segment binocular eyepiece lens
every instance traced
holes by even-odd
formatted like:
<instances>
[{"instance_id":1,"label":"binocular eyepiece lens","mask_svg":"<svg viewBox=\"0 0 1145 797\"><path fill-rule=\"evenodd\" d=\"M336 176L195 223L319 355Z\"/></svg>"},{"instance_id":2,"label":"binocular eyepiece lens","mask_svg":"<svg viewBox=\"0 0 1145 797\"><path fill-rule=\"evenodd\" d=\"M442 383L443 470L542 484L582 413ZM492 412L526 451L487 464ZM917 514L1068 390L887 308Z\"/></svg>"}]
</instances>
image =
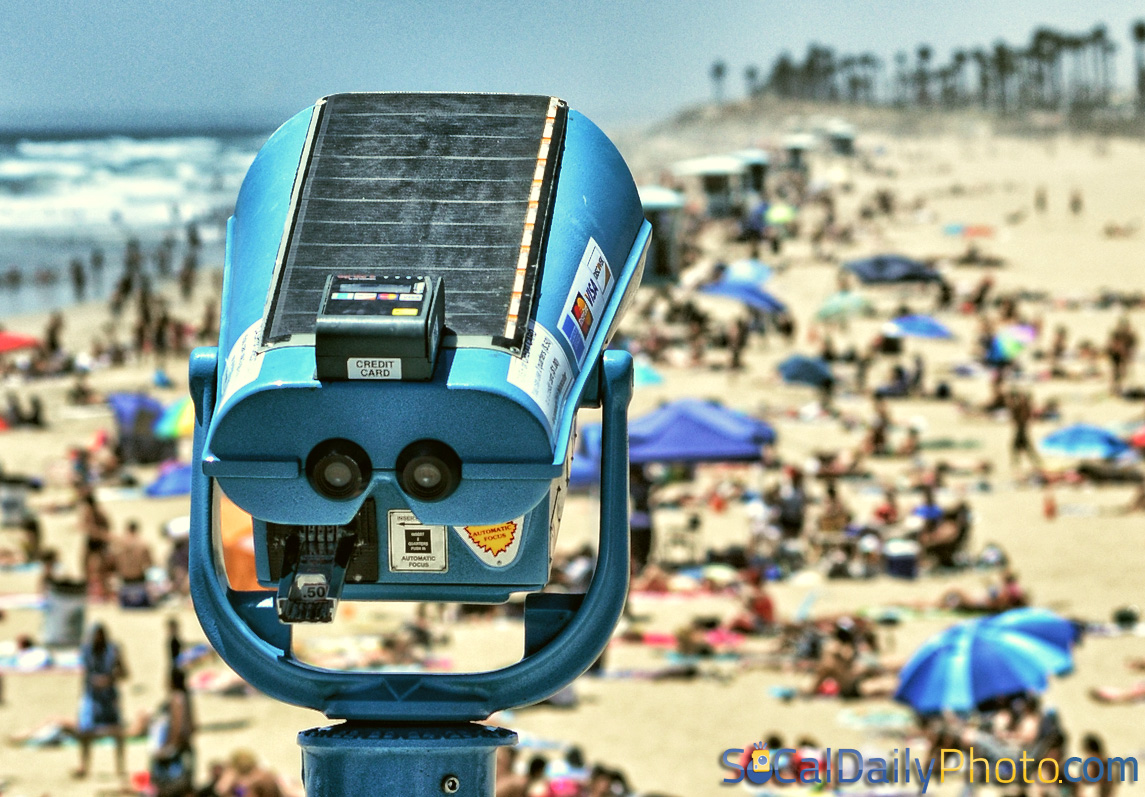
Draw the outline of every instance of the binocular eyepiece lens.
<instances>
[{"instance_id":1,"label":"binocular eyepiece lens","mask_svg":"<svg viewBox=\"0 0 1145 797\"><path fill-rule=\"evenodd\" d=\"M426 490L434 490L440 484L444 477L437 463L425 461L419 464L413 469L413 478L419 487Z\"/></svg>"},{"instance_id":2,"label":"binocular eyepiece lens","mask_svg":"<svg viewBox=\"0 0 1145 797\"><path fill-rule=\"evenodd\" d=\"M361 447L351 441L342 439L332 439L319 444L311 451L306 464L307 476L314 489L327 498L344 500L355 497L364 490L370 479L371 465L367 454Z\"/></svg>"},{"instance_id":3,"label":"binocular eyepiece lens","mask_svg":"<svg viewBox=\"0 0 1145 797\"><path fill-rule=\"evenodd\" d=\"M408 445L398 457L397 466L399 484L408 495L422 501L436 501L444 499L454 492L461 478L461 463L454 451L440 441L422 440Z\"/></svg>"}]
</instances>

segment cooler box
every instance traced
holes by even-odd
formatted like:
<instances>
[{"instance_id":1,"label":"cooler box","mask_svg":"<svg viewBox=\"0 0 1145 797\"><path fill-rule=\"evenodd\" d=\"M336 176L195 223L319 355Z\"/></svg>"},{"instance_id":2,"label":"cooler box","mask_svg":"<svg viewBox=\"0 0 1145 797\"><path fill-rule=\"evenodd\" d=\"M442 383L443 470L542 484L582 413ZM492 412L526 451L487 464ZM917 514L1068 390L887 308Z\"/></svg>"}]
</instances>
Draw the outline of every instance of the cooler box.
<instances>
[{"instance_id":1,"label":"cooler box","mask_svg":"<svg viewBox=\"0 0 1145 797\"><path fill-rule=\"evenodd\" d=\"M0 481L0 527L18 527L22 525L27 515L26 504L27 486L21 483L7 482Z\"/></svg>"},{"instance_id":2,"label":"cooler box","mask_svg":"<svg viewBox=\"0 0 1145 797\"><path fill-rule=\"evenodd\" d=\"M887 541L884 546L884 557L886 573L893 577L908 579L916 579L919 571L919 561L921 548L917 542L906 540L897 539Z\"/></svg>"},{"instance_id":3,"label":"cooler box","mask_svg":"<svg viewBox=\"0 0 1145 797\"><path fill-rule=\"evenodd\" d=\"M45 600L43 626L43 644L48 647L79 647L82 643L85 619L86 584L82 582L54 582L49 586Z\"/></svg>"}]
</instances>

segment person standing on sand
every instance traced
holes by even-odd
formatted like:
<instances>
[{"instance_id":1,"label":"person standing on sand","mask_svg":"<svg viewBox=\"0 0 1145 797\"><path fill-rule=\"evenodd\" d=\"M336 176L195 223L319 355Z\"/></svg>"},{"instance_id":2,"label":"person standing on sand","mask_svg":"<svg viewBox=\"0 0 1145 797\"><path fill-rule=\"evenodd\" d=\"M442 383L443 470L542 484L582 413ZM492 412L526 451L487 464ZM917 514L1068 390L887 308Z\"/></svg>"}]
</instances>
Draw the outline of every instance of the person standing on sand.
<instances>
[{"instance_id":1,"label":"person standing on sand","mask_svg":"<svg viewBox=\"0 0 1145 797\"><path fill-rule=\"evenodd\" d=\"M1008 405L1014 429L1011 452L1013 468L1018 466L1020 455L1024 453L1029 459L1032 466L1040 471L1042 463L1029 435L1029 424L1033 415L1032 399L1029 393L1014 390L1011 394Z\"/></svg>"},{"instance_id":2,"label":"person standing on sand","mask_svg":"<svg viewBox=\"0 0 1145 797\"><path fill-rule=\"evenodd\" d=\"M119 603L122 608L145 608L152 605L146 588L146 572L154 564L150 546L139 537L139 523L132 519L126 526L126 533L115 542L113 556L114 568L120 582L119 591Z\"/></svg>"},{"instance_id":3,"label":"person standing on sand","mask_svg":"<svg viewBox=\"0 0 1145 797\"><path fill-rule=\"evenodd\" d=\"M80 768L73 773L76 778L85 778L89 772L91 742L98 737L111 736L115 739L116 771L119 776L126 775L124 733L118 683L126 679L128 672L118 646L109 640L104 626L98 623L93 626L89 641L81 650L83 692L80 701L77 729L80 748Z\"/></svg>"},{"instance_id":4,"label":"person standing on sand","mask_svg":"<svg viewBox=\"0 0 1145 797\"><path fill-rule=\"evenodd\" d=\"M109 596L109 574L114 570L109 552L110 540L110 522L107 516L99 506L89 485L84 484L79 489L78 505L80 530L84 533L86 540L83 563L83 571L88 582L89 593L100 600Z\"/></svg>"},{"instance_id":5,"label":"person standing on sand","mask_svg":"<svg viewBox=\"0 0 1145 797\"><path fill-rule=\"evenodd\" d=\"M1083 196L1080 189L1075 189L1070 193L1069 207L1072 214L1076 216L1080 215L1082 213L1084 206Z\"/></svg>"},{"instance_id":6,"label":"person standing on sand","mask_svg":"<svg viewBox=\"0 0 1145 797\"><path fill-rule=\"evenodd\" d=\"M173 668L168 674L168 698L159 709L151 724L151 736L156 745L151 755L150 771L152 784L156 789L156 797L185 797L192 792L195 763L193 740L195 725L190 699L187 691L185 677L182 671Z\"/></svg>"},{"instance_id":7,"label":"person standing on sand","mask_svg":"<svg viewBox=\"0 0 1145 797\"><path fill-rule=\"evenodd\" d=\"M1129 323L1128 318L1122 317L1110 335L1106 350L1111 366L1111 390L1114 395L1121 395L1124 381L1127 376L1136 352L1137 340L1136 334Z\"/></svg>"}]
</instances>

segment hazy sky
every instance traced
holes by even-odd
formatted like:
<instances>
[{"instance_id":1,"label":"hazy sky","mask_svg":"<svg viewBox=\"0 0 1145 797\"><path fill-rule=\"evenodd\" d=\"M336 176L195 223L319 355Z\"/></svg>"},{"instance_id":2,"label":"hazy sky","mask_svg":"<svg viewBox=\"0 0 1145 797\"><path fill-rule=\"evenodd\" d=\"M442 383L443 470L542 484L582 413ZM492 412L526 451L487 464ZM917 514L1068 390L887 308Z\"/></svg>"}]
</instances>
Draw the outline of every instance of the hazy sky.
<instances>
[{"instance_id":1,"label":"hazy sky","mask_svg":"<svg viewBox=\"0 0 1145 797\"><path fill-rule=\"evenodd\" d=\"M1116 72L1119 85L1130 86L1132 57L1128 29L1132 18L1145 16L1145 5L1127 0L965 0L939 3L922 0L792 0L783 3L739 0L662 0L656 3L615 0L448 2L324 2L320 0L178 0L126 1L3 0L0 57L0 129L200 124L274 125L324 94L350 90L472 90L556 94L603 125L618 125L658 117L711 96L707 70L717 57L729 64L729 96L742 95L744 66L755 63L763 70L784 49L799 55L812 40L846 51L873 50L889 63L894 52L928 42L942 61L954 47L992 44L997 38L1023 44L1040 23L1079 33L1102 21L1119 47Z\"/></svg>"}]
</instances>

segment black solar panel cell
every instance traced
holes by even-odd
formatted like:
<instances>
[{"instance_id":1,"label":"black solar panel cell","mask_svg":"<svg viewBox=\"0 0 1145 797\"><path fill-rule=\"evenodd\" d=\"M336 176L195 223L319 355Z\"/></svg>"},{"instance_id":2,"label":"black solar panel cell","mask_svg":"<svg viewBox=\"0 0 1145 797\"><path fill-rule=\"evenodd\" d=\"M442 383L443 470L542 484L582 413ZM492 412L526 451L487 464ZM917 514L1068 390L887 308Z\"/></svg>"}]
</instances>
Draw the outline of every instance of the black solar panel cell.
<instances>
[{"instance_id":1,"label":"black solar panel cell","mask_svg":"<svg viewBox=\"0 0 1145 797\"><path fill-rule=\"evenodd\" d=\"M519 350L537 282L567 111L562 102L543 96L456 94L376 94L337 94L326 99L311 138L310 158L296 196L293 220L275 288L263 342L287 341L292 335L313 334L326 277L337 271L438 276L444 279L446 327L464 341ZM518 296L513 293L520 269L524 285ZM545 179L534 183L539 165ZM531 207L536 220L529 226Z\"/></svg>"}]
</instances>

